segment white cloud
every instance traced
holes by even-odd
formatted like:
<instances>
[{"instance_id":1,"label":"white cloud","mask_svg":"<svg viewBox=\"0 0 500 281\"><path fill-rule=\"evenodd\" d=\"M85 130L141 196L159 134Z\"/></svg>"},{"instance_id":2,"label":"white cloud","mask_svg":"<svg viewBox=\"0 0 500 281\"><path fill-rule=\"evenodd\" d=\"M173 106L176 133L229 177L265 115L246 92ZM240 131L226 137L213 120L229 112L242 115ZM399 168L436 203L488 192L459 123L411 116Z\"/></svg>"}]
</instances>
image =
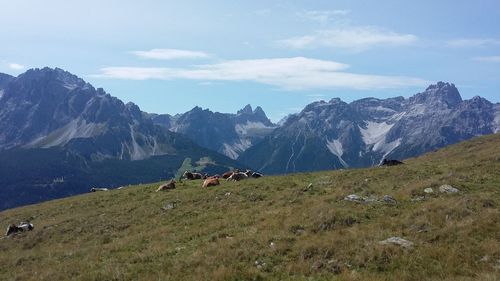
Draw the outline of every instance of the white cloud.
<instances>
[{"instance_id":1,"label":"white cloud","mask_svg":"<svg viewBox=\"0 0 500 281\"><path fill-rule=\"evenodd\" d=\"M310 97L315 98L321 98L327 96L324 94L309 94L306 96Z\"/></svg>"},{"instance_id":2,"label":"white cloud","mask_svg":"<svg viewBox=\"0 0 500 281\"><path fill-rule=\"evenodd\" d=\"M485 47L493 45L500 45L500 41L499 39L487 38L462 38L458 39L448 40L447 45L451 47L462 48L472 48Z\"/></svg>"},{"instance_id":3,"label":"white cloud","mask_svg":"<svg viewBox=\"0 0 500 281\"><path fill-rule=\"evenodd\" d=\"M500 63L500 56L485 56L481 57L476 57L472 59L475 61L483 62Z\"/></svg>"},{"instance_id":4,"label":"white cloud","mask_svg":"<svg viewBox=\"0 0 500 281\"><path fill-rule=\"evenodd\" d=\"M333 19L334 19L348 15L351 12L348 10L325 10L319 11L313 10L315 11L306 11L296 14L301 18L303 18L309 20L318 22L322 24L325 24L329 22Z\"/></svg>"},{"instance_id":5,"label":"white cloud","mask_svg":"<svg viewBox=\"0 0 500 281\"><path fill-rule=\"evenodd\" d=\"M26 66L16 63L8 63L8 67L13 70L23 70L25 67Z\"/></svg>"},{"instance_id":6,"label":"white cloud","mask_svg":"<svg viewBox=\"0 0 500 281\"><path fill-rule=\"evenodd\" d=\"M352 89L376 89L399 88L411 86L421 86L429 83L419 78L393 76L369 75L344 72L350 65L333 61L321 60L299 57L289 58L260 59L250 60L233 60L212 64L198 65L188 68L152 68L130 67L108 67L100 69L100 74L92 75L92 77L136 80L157 79L163 80L182 79L202 81L248 81L271 85L288 90L321 89L343 88Z\"/></svg>"},{"instance_id":7,"label":"white cloud","mask_svg":"<svg viewBox=\"0 0 500 281\"><path fill-rule=\"evenodd\" d=\"M316 31L312 35L308 35L290 38L277 41L276 42L279 46L297 49L326 47L331 48L338 48L349 49L355 51L360 51L379 46L401 46L414 44L418 40L417 36L410 34L401 34L381 29L376 27L366 26L356 27L347 26L343 27L337 27L332 29Z\"/></svg>"},{"instance_id":8,"label":"white cloud","mask_svg":"<svg viewBox=\"0 0 500 281\"><path fill-rule=\"evenodd\" d=\"M143 58L163 60L184 59L199 59L208 58L211 56L205 52L173 49L152 49L148 51L132 51L131 53L135 55Z\"/></svg>"}]
</instances>

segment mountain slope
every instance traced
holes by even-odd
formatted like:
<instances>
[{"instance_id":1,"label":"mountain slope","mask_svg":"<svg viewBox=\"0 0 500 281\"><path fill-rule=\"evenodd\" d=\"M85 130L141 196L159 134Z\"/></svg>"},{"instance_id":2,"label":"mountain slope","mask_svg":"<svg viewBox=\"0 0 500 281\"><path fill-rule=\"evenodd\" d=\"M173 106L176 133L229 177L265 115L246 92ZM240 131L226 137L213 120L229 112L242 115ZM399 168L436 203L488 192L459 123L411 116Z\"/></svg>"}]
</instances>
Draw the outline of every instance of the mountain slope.
<instances>
[{"instance_id":1,"label":"mountain slope","mask_svg":"<svg viewBox=\"0 0 500 281\"><path fill-rule=\"evenodd\" d=\"M272 132L277 126L270 121L260 106L256 107L254 111L250 105L246 105L243 109L239 110L236 114L213 112L207 109L204 110L197 106L185 113L174 116L166 115L152 115L153 122L170 130L187 136L196 143L201 146L221 153L235 160L240 154Z\"/></svg>"},{"instance_id":2,"label":"mountain slope","mask_svg":"<svg viewBox=\"0 0 500 281\"><path fill-rule=\"evenodd\" d=\"M454 84L440 82L428 87L425 91L407 99L401 97L385 99L366 98L348 104L338 99L333 99L328 102L320 101L308 105L300 113L290 116L283 125L259 143L242 153L238 160L266 173L285 173L297 171L308 171L354 167L364 167L378 164L385 158L405 158L415 156L435 149L480 135L495 133L500 131L500 104L493 104L479 96L464 102ZM316 160L311 163L311 157Z\"/></svg>"},{"instance_id":3,"label":"mountain slope","mask_svg":"<svg viewBox=\"0 0 500 281\"><path fill-rule=\"evenodd\" d=\"M278 176L238 182L223 182L221 186L205 189L200 187L201 181L184 182L169 192L155 193L158 184L148 184L100 193L93 193L0 212L0 226L29 219L35 226L34 231L0 240L0 279L43 280L289 280L497 280L499 276L500 244L500 197L498 191L500 184L500 134L478 138L412 159L405 160L405 165ZM398 200L396 204L371 201L359 203L342 200L349 194L381 199L386 194ZM413 243L409 248L379 243L395 235ZM461 190L455 194L438 193L438 186L449 184ZM425 188L434 188L434 194L424 193Z\"/></svg>"},{"instance_id":4,"label":"mountain slope","mask_svg":"<svg viewBox=\"0 0 500 281\"><path fill-rule=\"evenodd\" d=\"M77 150L80 154L92 159L115 158L133 160L145 159L151 156L166 154L174 149L166 141L166 131L154 126L149 119L145 119L137 106L131 103L126 105L118 99L107 94L101 89L95 89L81 79L61 69L44 68L30 70L16 78L12 79L4 88L4 94L0 102L0 149L8 149L16 147L33 148L45 148L63 146L73 150ZM88 150L81 150L82 146Z\"/></svg>"},{"instance_id":5,"label":"mountain slope","mask_svg":"<svg viewBox=\"0 0 500 281\"><path fill-rule=\"evenodd\" d=\"M81 193L96 185L112 187L162 179L175 176L185 161L208 172L222 172L231 167L244 167L235 161L205 148L200 147L187 138L156 125L133 103L125 104L120 100L105 93L103 89L97 89L76 76L61 69L42 68L29 70L17 77L0 76L1 95L0 100L0 180L0 209ZM197 165L199 161L209 163Z\"/></svg>"}]
</instances>

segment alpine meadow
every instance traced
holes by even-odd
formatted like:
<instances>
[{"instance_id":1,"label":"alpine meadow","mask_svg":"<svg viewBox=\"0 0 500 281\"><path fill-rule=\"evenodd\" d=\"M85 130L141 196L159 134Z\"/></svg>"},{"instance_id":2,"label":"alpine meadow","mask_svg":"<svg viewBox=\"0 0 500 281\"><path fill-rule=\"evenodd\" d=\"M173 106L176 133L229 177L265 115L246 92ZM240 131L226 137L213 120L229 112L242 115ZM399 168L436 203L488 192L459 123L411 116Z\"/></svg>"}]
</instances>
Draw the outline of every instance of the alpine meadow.
<instances>
[{"instance_id":1,"label":"alpine meadow","mask_svg":"<svg viewBox=\"0 0 500 281\"><path fill-rule=\"evenodd\" d=\"M5 232L0 233L0 281L196 280L231 281L331 281L495 281L500 280L500 33L500 1L360 0L257 0L251 1L95 0L0 1L0 73L0 226Z\"/></svg>"}]
</instances>

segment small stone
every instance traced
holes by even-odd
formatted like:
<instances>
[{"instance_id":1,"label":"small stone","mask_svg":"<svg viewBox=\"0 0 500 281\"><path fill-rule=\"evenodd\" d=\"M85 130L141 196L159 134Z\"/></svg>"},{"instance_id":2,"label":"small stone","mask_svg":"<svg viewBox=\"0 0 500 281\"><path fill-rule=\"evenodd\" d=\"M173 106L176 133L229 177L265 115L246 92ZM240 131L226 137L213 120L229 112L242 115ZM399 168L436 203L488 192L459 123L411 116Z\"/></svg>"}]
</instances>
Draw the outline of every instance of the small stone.
<instances>
[{"instance_id":1,"label":"small stone","mask_svg":"<svg viewBox=\"0 0 500 281\"><path fill-rule=\"evenodd\" d=\"M365 200L364 198L359 196L355 194L353 194L346 196L344 199L344 200L354 202L364 202Z\"/></svg>"},{"instance_id":2,"label":"small stone","mask_svg":"<svg viewBox=\"0 0 500 281\"><path fill-rule=\"evenodd\" d=\"M425 199L425 197L423 196L418 196L416 197L411 199L411 202L415 202L424 201Z\"/></svg>"},{"instance_id":3,"label":"small stone","mask_svg":"<svg viewBox=\"0 0 500 281\"><path fill-rule=\"evenodd\" d=\"M168 202L161 208L164 210L170 210L176 208L177 205L176 202Z\"/></svg>"},{"instance_id":4,"label":"small stone","mask_svg":"<svg viewBox=\"0 0 500 281\"><path fill-rule=\"evenodd\" d=\"M230 196L231 194L231 192L227 192L226 191L225 196Z\"/></svg>"},{"instance_id":5,"label":"small stone","mask_svg":"<svg viewBox=\"0 0 500 281\"><path fill-rule=\"evenodd\" d=\"M456 188L451 186L451 185L446 184L444 185L443 185L439 187L439 191L442 193L457 193L460 191Z\"/></svg>"},{"instance_id":6,"label":"small stone","mask_svg":"<svg viewBox=\"0 0 500 281\"><path fill-rule=\"evenodd\" d=\"M384 195L383 200L384 203L390 204L394 205L397 204L397 200L395 200L392 196L386 195Z\"/></svg>"},{"instance_id":7,"label":"small stone","mask_svg":"<svg viewBox=\"0 0 500 281\"><path fill-rule=\"evenodd\" d=\"M270 247L274 248L276 246L274 242L271 242L270 245Z\"/></svg>"},{"instance_id":8,"label":"small stone","mask_svg":"<svg viewBox=\"0 0 500 281\"><path fill-rule=\"evenodd\" d=\"M385 245L391 244L398 245L405 248L408 248L414 245L414 243L412 242L399 237L391 237L387 239L382 241L379 241L380 244Z\"/></svg>"},{"instance_id":9,"label":"small stone","mask_svg":"<svg viewBox=\"0 0 500 281\"><path fill-rule=\"evenodd\" d=\"M429 187L430 188L425 188L424 191L424 193L430 194L434 192L434 190L433 189Z\"/></svg>"}]
</instances>

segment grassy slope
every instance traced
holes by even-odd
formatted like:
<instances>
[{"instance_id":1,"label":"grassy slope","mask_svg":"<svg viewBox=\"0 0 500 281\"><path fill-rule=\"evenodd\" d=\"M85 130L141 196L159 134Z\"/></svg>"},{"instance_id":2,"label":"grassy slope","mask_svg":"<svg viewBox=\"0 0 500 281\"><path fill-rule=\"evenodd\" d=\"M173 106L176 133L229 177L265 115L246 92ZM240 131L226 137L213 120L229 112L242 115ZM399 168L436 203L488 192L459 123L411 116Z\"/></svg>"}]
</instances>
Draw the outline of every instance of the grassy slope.
<instances>
[{"instance_id":1,"label":"grassy slope","mask_svg":"<svg viewBox=\"0 0 500 281\"><path fill-rule=\"evenodd\" d=\"M35 225L35 231L0 240L0 280L267 280L429 280L500 280L500 134L479 138L407 161L405 166L310 173L271 177L234 183L224 183L218 187L202 190L200 181L180 183L176 190L155 194L157 183L108 192L88 194L0 212L0 227L29 218ZM352 193L367 196L393 195L400 203L395 206L380 203L360 204L344 201L343 197ZM462 193L450 195L435 194L424 201L412 202L411 198L422 195L425 187L437 187L446 183L458 187ZM414 242L415 246L409 249L377 244L390 236L399 236ZM164 211L160 208L169 202L176 202L176 208ZM313 188L302 191L310 182ZM256 262L266 264L257 269Z\"/></svg>"}]
</instances>

